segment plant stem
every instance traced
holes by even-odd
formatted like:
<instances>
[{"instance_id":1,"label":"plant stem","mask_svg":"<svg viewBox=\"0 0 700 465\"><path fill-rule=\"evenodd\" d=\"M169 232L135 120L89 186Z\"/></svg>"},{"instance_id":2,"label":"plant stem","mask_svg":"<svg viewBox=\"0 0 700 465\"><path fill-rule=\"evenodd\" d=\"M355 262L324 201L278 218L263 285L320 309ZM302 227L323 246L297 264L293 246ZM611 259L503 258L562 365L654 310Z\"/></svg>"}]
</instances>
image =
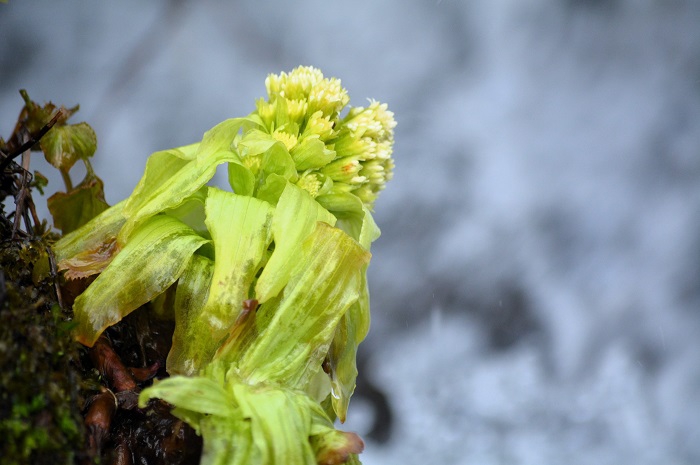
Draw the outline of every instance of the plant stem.
<instances>
[{"instance_id":1,"label":"plant stem","mask_svg":"<svg viewBox=\"0 0 700 465\"><path fill-rule=\"evenodd\" d=\"M70 192L73 190L73 186L72 181L68 172L67 171L59 170L63 179L64 183L66 187L66 192Z\"/></svg>"}]
</instances>

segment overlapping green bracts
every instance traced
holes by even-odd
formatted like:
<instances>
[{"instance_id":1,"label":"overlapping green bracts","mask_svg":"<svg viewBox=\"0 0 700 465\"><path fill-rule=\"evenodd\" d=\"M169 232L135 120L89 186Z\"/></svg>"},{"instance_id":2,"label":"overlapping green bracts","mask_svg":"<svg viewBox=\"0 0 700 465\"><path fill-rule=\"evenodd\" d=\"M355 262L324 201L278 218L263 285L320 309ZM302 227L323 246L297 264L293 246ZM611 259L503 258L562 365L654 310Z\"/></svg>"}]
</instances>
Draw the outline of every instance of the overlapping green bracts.
<instances>
[{"instance_id":1,"label":"overlapping green bracts","mask_svg":"<svg viewBox=\"0 0 700 465\"><path fill-rule=\"evenodd\" d=\"M278 294L285 284L304 264L301 245L314 230L318 221L334 226L336 222L336 218L312 199L307 192L291 184L287 184L279 199L272 227L275 243L275 249L256 284L255 292L257 300L261 303L266 302L272 297Z\"/></svg>"},{"instance_id":2,"label":"overlapping green bracts","mask_svg":"<svg viewBox=\"0 0 700 465\"><path fill-rule=\"evenodd\" d=\"M241 376L252 383L272 382L297 388L305 388L321 366L331 341L339 319L344 315L349 306L358 300L360 293L361 273L369 258L369 253L345 233L320 221L310 237L300 245L301 251L300 258L304 266L286 285L281 294L260 306L255 317L255 330L227 340L215 357L238 367Z\"/></svg>"},{"instance_id":3,"label":"overlapping green bracts","mask_svg":"<svg viewBox=\"0 0 700 465\"><path fill-rule=\"evenodd\" d=\"M268 99L257 102L257 110L247 117L226 120L206 133L201 142L152 154L143 176L131 196L55 244L59 265L69 279L100 274L75 303L76 339L91 346L106 328L175 285L175 299L160 299L171 304L176 326L166 368L173 377L157 383L142 394L142 401L159 396L176 406L174 413L195 427L204 438L203 464L269 464L356 463L363 443L354 435L337 431L319 403L329 398L336 415L344 421L357 374L355 354L369 327L369 296L366 277L370 245L380 235L369 210L392 171L393 114L373 100L367 108L353 108L341 117L349 100L338 79L327 79L315 68L300 67L287 74L267 77ZM231 192L207 186L221 163L227 163ZM325 359L330 372L320 369Z\"/></svg>"},{"instance_id":4,"label":"overlapping green bracts","mask_svg":"<svg viewBox=\"0 0 700 465\"><path fill-rule=\"evenodd\" d=\"M153 299L169 288L179 277L186 268L195 250L202 246L206 241L185 224L174 218L162 214L146 222L135 232L131 240L88 288L75 301L73 308L77 324L76 338L85 345L92 346L105 328L118 322L125 316Z\"/></svg>"},{"instance_id":5,"label":"overlapping green bracts","mask_svg":"<svg viewBox=\"0 0 700 465\"><path fill-rule=\"evenodd\" d=\"M178 330L186 339L173 338L173 347L178 356L169 357L168 371L172 373L194 374L209 362L221 343L229 334L243 308L243 302L252 298L251 287L271 241L271 225L274 208L268 203L252 197L238 195L210 187L205 207L207 224L215 246L215 259L206 292L206 299L199 308L188 310L187 317L177 320ZM176 301L191 293L190 288L177 289ZM175 314L184 316L185 312L175 307Z\"/></svg>"},{"instance_id":6,"label":"overlapping green bracts","mask_svg":"<svg viewBox=\"0 0 700 465\"><path fill-rule=\"evenodd\" d=\"M253 385L239 378L234 368L226 370L221 362L215 362L206 368L201 376L195 378L178 376L165 379L142 393L139 400L141 405L145 405L148 399L157 397L177 406L173 414L193 425L197 432L205 438L202 463L213 465L252 465L285 464L301 465L358 463L356 456L365 447L362 441L356 434L337 431L318 403L302 391L286 387L267 384Z\"/></svg>"}]
</instances>

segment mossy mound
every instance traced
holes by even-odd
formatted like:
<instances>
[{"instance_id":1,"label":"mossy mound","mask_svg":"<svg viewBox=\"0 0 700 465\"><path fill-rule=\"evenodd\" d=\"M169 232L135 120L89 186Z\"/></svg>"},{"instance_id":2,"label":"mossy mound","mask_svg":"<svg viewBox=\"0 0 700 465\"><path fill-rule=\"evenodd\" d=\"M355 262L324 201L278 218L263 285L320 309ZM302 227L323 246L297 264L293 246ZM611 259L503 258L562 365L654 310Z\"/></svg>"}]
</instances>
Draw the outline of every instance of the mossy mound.
<instances>
[{"instance_id":1,"label":"mossy mound","mask_svg":"<svg viewBox=\"0 0 700 465\"><path fill-rule=\"evenodd\" d=\"M82 416L79 410L81 377L74 363L78 358L77 347L70 335L70 324L58 305L47 253L49 237L41 240L3 240L0 245L0 357L0 455L4 464L74 464L84 447L84 436Z\"/></svg>"}]
</instances>

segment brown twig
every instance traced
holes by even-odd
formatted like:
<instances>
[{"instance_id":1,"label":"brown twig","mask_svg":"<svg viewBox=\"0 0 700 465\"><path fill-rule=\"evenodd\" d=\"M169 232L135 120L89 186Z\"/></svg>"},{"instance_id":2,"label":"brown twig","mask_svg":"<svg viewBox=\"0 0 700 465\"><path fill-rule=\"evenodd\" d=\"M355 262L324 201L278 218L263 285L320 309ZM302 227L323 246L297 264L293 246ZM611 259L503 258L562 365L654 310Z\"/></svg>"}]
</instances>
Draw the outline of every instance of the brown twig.
<instances>
[{"instance_id":1,"label":"brown twig","mask_svg":"<svg viewBox=\"0 0 700 465\"><path fill-rule=\"evenodd\" d=\"M11 161L18 156L27 151L41 139L55 124L62 115L64 113L59 109L52 119L37 132L36 134L30 135L29 140L26 141L18 148L5 157L0 163L0 171L4 171Z\"/></svg>"},{"instance_id":2,"label":"brown twig","mask_svg":"<svg viewBox=\"0 0 700 465\"><path fill-rule=\"evenodd\" d=\"M20 222L24 220L26 231L29 236L33 235L34 226L40 223L29 188L29 184L31 180L31 174L29 170L31 155L30 149L52 128L63 114L62 110L59 109L49 122L34 134L27 134L27 127L21 127L20 132L20 136L24 141L18 148L6 155L2 153L4 157L0 163L0 172L4 172L9 165L17 156L22 155L22 172L17 189L15 197L15 202L16 208L11 238L14 240L20 232Z\"/></svg>"},{"instance_id":3,"label":"brown twig","mask_svg":"<svg viewBox=\"0 0 700 465\"><path fill-rule=\"evenodd\" d=\"M33 235L33 229L26 210L27 199L32 197L31 196L28 186L29 181L28 174L28 170L30 157L28 151L22 154L23 159L22 162L23 173L20 182L18 192L15 198L15 203L16 207L12 235L13 240L16 238L21 219L24 219L26 231L29 235Z\"/></svg>"},{"instance_id":4,"label":"brown twig","mask_svg":"<svg viewBox=\"0 0 700 465\"><path fill-rule=\"evenodd\" d=\"M63 300L61 289L59 284L58 275L55 256L53 250L50 246L46 246L45 250L46 250L49 261L50 269L50 274L51 278L54 282L55 290L58 304L61 310L64 311L66 310L65 304Z\"/></svg>"}]
</instances>

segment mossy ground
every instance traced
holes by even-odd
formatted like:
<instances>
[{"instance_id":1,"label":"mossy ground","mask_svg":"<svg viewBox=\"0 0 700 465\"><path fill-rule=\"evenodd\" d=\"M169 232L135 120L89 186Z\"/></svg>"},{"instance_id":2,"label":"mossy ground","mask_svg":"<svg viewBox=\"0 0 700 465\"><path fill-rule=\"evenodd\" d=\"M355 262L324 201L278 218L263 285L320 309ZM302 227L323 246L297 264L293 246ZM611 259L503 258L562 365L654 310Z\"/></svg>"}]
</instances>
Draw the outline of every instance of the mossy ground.
<instances>
[{"instance_id":1,"label":"mossy ground","mask_svg":"<svg viewBox=\"0 0 700 465\"><path fill-rule=\"evenodd\" d=\"M4 239L0 244L0 355L0 436L2 462L7 465L22 464L72 464L78 459L84 447L84 433L81 411L80 387L82 377L75 363L78 358L78 348L70 335L70 324L58 304L48 265L47 247L50 237L37 240L18 240Z\"/></svg>"},{"instance_id":2,"label":"mossy ground","mask_svg":"<svg viewBox=\"0 0 700 465\"><path fill-rule=\"evenodd\" d=\"M59 305L48 258L47 248L53 237L48 235L42 239L3 239L0 244L0 378L0 456L4 465L45 465L109 463L178 464L197 464L201 453L201 440L186 424L170 415L170 406L156 400L143 410L123 405L129 396L121 397L118 392L119 406L112 415L98 451L90 450L90 434L95 433L84 426L93 395L107 388L116 389L95 367L88 350L74 341L71 335L70 311L62 311ZM116 357L131 366L159 363L158 376L165 376L164 363L172 333L172 323L148 318L148 308L143 308L107 332ZM136 391L151 382L139 382Z\"/></svg>"}]
</instances>

